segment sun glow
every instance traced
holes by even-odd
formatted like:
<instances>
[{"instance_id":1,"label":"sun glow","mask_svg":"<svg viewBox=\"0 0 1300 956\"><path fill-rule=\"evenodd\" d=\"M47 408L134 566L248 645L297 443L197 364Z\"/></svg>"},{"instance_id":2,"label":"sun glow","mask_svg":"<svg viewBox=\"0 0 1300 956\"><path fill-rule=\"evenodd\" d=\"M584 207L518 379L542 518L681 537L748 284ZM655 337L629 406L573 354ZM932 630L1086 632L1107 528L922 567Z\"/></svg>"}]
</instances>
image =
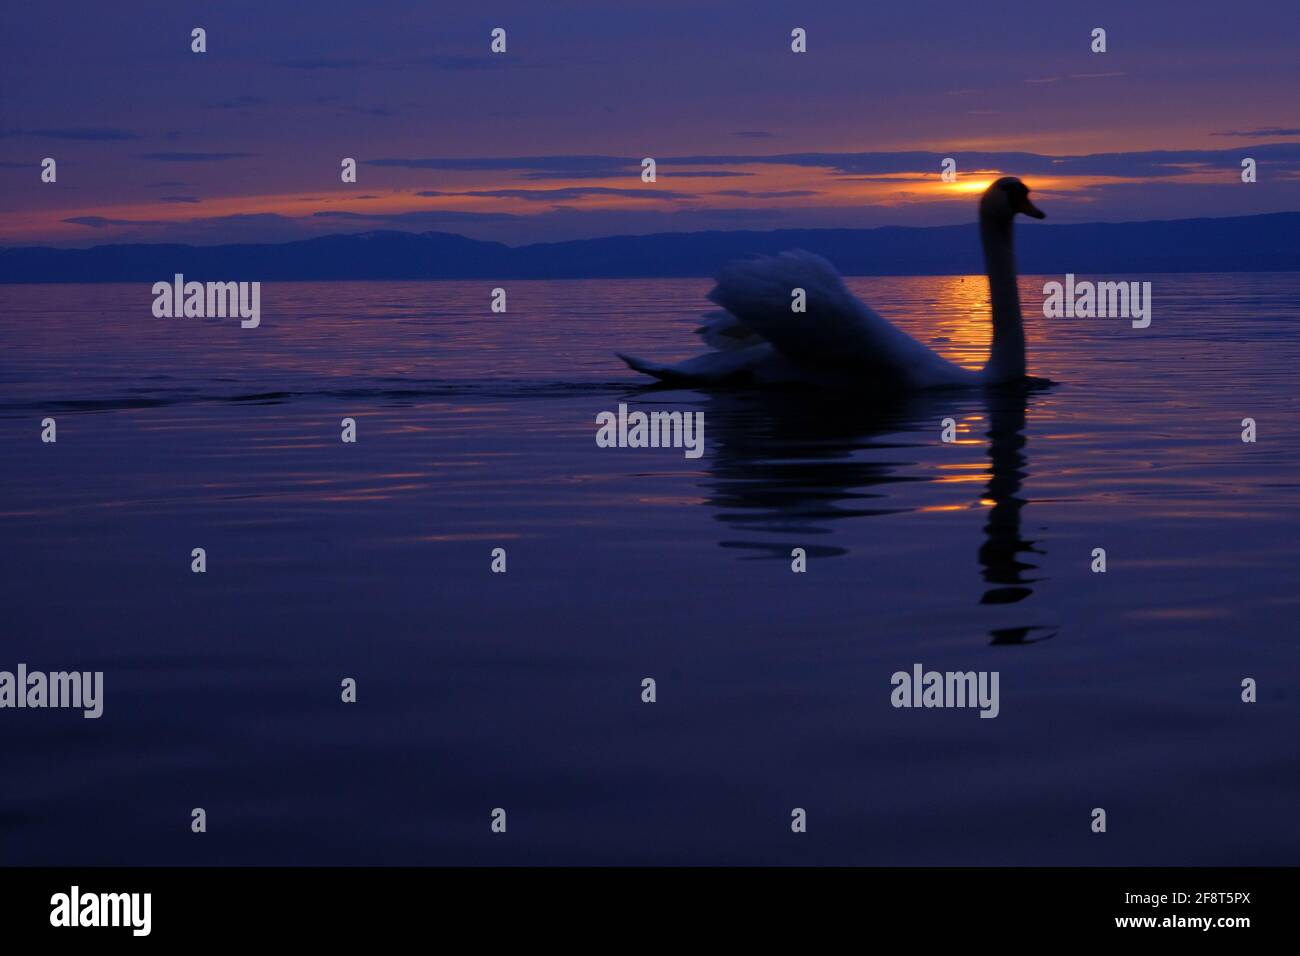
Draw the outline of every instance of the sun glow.
<instances>
[{"instance_id":1,"label":"sun glow","mask_svg":"<svg viewBox=\"0 0 1300 956\"><path fill-rule=\"evenodd\" d=\"M959 180L948 185L954 191L965 193L975 193L984 191L991 185L994 179L979 179Z\"/></svg>"}]
</instances>

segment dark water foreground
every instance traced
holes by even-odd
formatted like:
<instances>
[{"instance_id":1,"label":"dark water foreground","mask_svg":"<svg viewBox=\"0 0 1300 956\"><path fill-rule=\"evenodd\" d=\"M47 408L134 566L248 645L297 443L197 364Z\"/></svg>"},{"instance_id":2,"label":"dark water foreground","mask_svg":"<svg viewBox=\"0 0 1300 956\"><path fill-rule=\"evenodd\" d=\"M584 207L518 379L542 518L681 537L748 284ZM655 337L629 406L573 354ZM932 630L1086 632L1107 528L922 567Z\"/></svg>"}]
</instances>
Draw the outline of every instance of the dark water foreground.
<instances>
[{"instance_id":1,"label":"dark water foreground","mask_svg":"<svg viewBox=\"0 0 1300 956\"><path fill-rule=\"evenodd\" d=\"M489 283L266 285L258 330L227 320L154 320L148 285L0 288L0 669L104 671L104 713L0 709L0 863L409 863L1293 864L1300 861L1300 654L1300 424L1300 275L1154 276L1151 328L1116 319L1030 320L1031 371L1059 384L1027 393L944 395L908 400L646 390L610 357L615 348L663 359L686 353L707 282L510 282L508 314L489 313ZM862 296L955 359L977 365L988 342L982 279L854 279ZM618 407L704 412L706 453L595 447L595 415ZM974 709L894 709L890 675L920 662L926 670L999 672L1000 716L982 720ZM1042 299L1040 278L1023 283L1028 311ZM192 548L207 549L207 574L190 573ZM190 833L192 808L208 811L208 833ZM357 420L358 442L339 441L341 418ZM808 833L789 832L794 807L808 811ZM56 418L58 443L40 442L42 418ZM339 701L343 678L358 681L358 703ZM958 422L958 442L938 441L944 417ZM488 570L495 547L507 549L507 574ZM1241 703L1244 677L1258 681L1258 703ZM642 678L657 680L657 703L641 703ZM1094 807L1107 809L1107 833L1090 832ZM807 551L808 573L790 572L794 547ZM508 811L507 834L489 831L496 807ZM1241 442L1244 417L1256 419L1259 441ZM1097 547L1107 550L1107 573L1089 570Z\"/></svg>"}]
</instances>

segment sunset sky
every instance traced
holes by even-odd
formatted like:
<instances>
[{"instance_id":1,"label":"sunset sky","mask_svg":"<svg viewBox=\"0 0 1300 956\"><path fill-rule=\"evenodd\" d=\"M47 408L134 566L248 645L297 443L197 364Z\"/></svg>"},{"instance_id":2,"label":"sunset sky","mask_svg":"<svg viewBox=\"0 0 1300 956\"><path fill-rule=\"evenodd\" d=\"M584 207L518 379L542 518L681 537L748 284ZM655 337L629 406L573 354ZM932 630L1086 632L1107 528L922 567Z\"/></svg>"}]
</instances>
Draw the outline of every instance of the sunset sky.
<instances>
[{"instance_id":1,"label":"sunset sky","mask_svg":"<svg viewBox=\"0 0 1300 956\"><path fill-rule=\"evenodd\" d=\"M309 5L226 0L200 3L168 2L7 4L0 23L0 245L85 245L133 241L272 241L380 229L454 232L509 244L654 231L923 225L969 221L974 193L998 173L1022 176L1055 222L1227 216L1300 209L1300 9L1293 0L1253 3L922 3L586 2L447 3L320 0ZM957 159L958 182L941 183L938 164L945 155ZM343 156L360 164L356 185L339 181ZM1241 158L1258 160L1259 182L1240 182ZM658 183L640 182L640 159L657 159ZM207 30L208 53L190 53L190 30ZM493 27L508 31L505 55L488 50ZM808 53L790 52L790 31L807 29ZM40 162L57 159L58 182L41 183ZM1106 29L1108 53L1089 51L1094 27Z\"/></svg>"}]
</instances>

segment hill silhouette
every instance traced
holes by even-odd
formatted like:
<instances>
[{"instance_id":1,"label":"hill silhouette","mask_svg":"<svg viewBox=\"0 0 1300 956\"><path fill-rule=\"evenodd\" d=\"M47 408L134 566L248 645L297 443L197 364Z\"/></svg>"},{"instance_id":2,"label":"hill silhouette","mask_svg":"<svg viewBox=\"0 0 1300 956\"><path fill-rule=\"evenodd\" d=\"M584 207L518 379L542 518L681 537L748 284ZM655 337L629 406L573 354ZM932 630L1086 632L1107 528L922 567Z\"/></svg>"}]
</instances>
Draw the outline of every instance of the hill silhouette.
<instances>
[{"instance_id":1,"label":"hill silhouette","mask_svg":"<svg viewBox=\"0 0 1300 956\"><path fill-rule=\"evenodd\" d=\"M984 271L977 232L973 224L941 227L660 233L512 246L441 232L413 233L391 231L333 235L285 243L197 246L169 244L119 244L80 249L17 247L0 249L0 283L139 282L169 281L177 271L190 279L285 281L646 277L712 276L730 259L800 247L824 256L846 275L919 275L972 274ZM1021 274L1300 271L1300 211L1253 216L1117 223L1023 225L1017 235L1017 250Z\"/></svg>"}]
</instances>

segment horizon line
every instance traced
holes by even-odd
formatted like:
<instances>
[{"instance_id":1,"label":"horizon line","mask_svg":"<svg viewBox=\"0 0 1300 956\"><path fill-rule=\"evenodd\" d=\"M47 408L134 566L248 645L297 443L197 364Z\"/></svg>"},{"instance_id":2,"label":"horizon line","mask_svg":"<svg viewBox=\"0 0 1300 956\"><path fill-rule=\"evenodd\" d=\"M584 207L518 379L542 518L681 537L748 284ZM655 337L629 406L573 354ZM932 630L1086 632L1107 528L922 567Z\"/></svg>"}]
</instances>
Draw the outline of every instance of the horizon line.
<instances>
[{"instance_id":1,"label":"horizon line","mask_svg":"<svg viewBox=\"0 0 1300 956\"><path fill-rule=\"evenodd\" d=\"M133 247L165 247L206 249L239 246L285 246L336 239L369 236L399 236L415 238L438 236L458 238L472 243L516 249L550 245L564 245L620 239L641 239L664 236L742 235L772 235L780 233L858 233L903 230L914 232L961 229L970 228L969 223L930 225L911 225L895 224L855 227L795 227L771 229L718 229L615 233L584 238L535 241L515 245L499 240L473 238L462 233L439 230L372 229L282 240L258 240L238 242L195 243L191 242L107 242L89 246L69 245L0 245L0 252L43 250L58 252L85 252L101 249ZM1163 223L1231 221L1300 215L1300 209L1227 216L1194 216L1156 219L1098 220L1083 222L1051 222L1035 223L1032 228L1141 225Z\"/></svg>"}]
</instances>

